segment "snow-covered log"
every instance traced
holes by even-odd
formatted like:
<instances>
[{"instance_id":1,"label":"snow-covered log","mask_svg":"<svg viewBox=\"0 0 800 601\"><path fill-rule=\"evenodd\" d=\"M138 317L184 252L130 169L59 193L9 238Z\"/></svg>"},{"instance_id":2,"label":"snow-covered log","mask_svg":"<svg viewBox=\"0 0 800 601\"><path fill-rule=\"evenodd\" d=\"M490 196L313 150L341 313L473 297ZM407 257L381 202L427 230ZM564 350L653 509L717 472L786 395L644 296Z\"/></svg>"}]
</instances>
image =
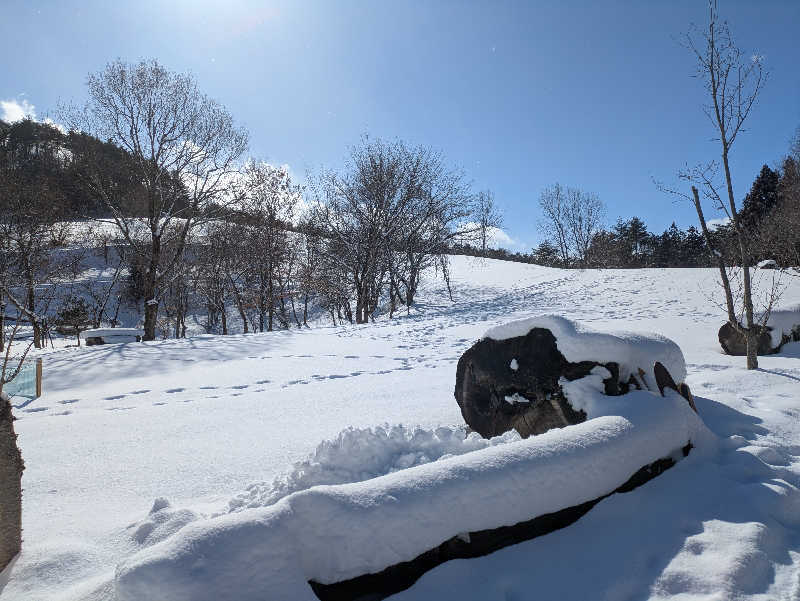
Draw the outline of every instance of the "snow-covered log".
<instances>
[{"instance_id":1,"label":"snow-covered log","mask_svg":"<svg viewBox=\"0 0 800 601\"><path fill-rule=\"evenodd\" d=\"M523 437L544 433L552 428L579 423L593 416L585 395L569 393L575 389L574 381L583 381L590 375L606 395L619 395L634 389L656 390L655 363L660 362L678 383L684 381L686 370L683 355L677 344L661 335L623 332L606 333L594 331L576 322L554 315L545 315L520 320L492 328L460 358L457 369L455 396L467 424L485 437L497 436L514 428ZM596 399L602 406L603 396Z\"/></svg>"},{"instance_id":2,"label":"snow-covered log","mask_svg":"<svg viewBox=\"0 0 800 601\"><path fill-rule=\"evenodd\" d=\"M766 320L766 325L758 325L758 355L767 355L779 352L782 346L789 342L800 340L800 305L772 310ZM730 323L726 322L719 329L718 336L721 347L726 354L738 356L744 356L746 352L746 339L743 332L733 327ZM764 322L763 317L759 317L759 321Z\"/></svg>"},{"instance_id":3,"label":"snow-covered log","mask_svg":"<svg viewBox=\"0 0 800 601\"><path fill-rule=\"evenodd\" d=\"M606 399L594 419L523 440L491 447L356 483L314 487L288 495L272 506L190 523L173 537L140 552L118 566L115 584L119 601L166 599L174 601L293 599L299 601L316 599L308 581L328 585L382 571L391 566L414 560L457 536L464 540L472 533L512 526L596 500L624 486L642 468L666 458L681 458L688 443L703 447L706 431L698 416L680 395L668 390L665 397L644 390ZM597 392L593 381L584 382L588 398Z\"/></svg>"}]
</instances>

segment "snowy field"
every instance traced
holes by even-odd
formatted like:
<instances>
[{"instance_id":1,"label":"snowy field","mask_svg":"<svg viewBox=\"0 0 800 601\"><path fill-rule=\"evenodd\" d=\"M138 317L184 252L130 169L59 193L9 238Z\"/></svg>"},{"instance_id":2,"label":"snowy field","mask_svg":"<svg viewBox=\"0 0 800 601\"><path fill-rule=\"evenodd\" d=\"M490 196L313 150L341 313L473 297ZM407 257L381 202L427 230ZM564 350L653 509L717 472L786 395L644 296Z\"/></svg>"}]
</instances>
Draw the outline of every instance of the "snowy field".
<instances>
[{"instance_id":1,"label":"snowy field","mask_svg":"<svg viewBox=\"0 0 800 601\"><path fill-rule=\"evenodd\" d=\"M453 392L457 358L490 327L545 312L561 314L596 328L660 332L680 344L699 412L714 436L704 448L638 490L608 498L571 527L478 559L452 561L431 571L396 599L522 600L527 599L708 599L797 600L800 592L800 343L787 344L779 355L760 358L761 370L746 372L743 358L722 355L715 335L724 315L710 299L718 292L713 270L672 269L568 271L457 256L452 262L455 302L448 301L441 282L429 278L412 315L367 325L221 337L199 336L184 340L60 350L45 354L44 396L16 409L19 442L24 459L23 553L0 577L0 600L113 599L116 567L190 522L221 514L246 514L312 484L361 480L451 455L490 453L515 437L489 442L466 436ZM800 279L790 278L781 304L800 303Z\"/></svg>"}]
</instances>

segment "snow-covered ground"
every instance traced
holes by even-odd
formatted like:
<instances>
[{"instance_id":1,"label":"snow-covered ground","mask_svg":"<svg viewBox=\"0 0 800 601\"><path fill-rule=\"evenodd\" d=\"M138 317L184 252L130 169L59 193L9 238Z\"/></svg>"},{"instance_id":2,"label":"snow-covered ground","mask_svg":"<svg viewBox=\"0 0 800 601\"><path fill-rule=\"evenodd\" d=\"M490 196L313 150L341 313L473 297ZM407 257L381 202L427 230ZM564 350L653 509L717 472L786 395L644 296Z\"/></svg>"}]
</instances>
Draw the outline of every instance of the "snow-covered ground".
<instances>
[{"instance_id":1,"label":"snow-covered ground","mask_svg":"<svg viewBox=\"0 0 800 601\"><path fill-rule=\"evenodd\" d=\"M514 439L486 443L465 435L453 393L456 361L462 352L492 326L542 313L562 314L599 330L643 330L661 333L680 344L700 415L718 439L709 453L694 453L663 475L635 491L606 499L571 527L478 559L453 561L432 570L397 599L799 599L800 590L800 343L787 344L779 355L760 358L761 370L746 372L743 359L721 355L715 334L724 316L710 299L718 291L713 271L688 269L569 271L457 256L452 262L455 302L447 301L440 282L429 280L412 315L367 325L222 337L200 336L184 340L59 350L45 355L44 396L15 410L24 460L23 553L0 577L0 600L112 599L116 566L202 516L253 511L311 483L353 481L476 450ZM782 304L800 303L800 281L791 277Z\"/></svg>"}]
</instances>

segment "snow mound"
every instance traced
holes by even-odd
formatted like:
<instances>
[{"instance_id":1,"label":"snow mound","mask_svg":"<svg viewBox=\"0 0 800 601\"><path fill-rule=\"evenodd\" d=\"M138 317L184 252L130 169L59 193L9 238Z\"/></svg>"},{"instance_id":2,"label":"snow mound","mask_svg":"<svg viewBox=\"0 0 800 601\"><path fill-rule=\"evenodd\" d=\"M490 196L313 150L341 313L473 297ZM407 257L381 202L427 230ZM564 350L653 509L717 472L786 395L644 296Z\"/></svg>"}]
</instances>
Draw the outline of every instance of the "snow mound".
<instances>
[{"instance_id":1,"label":"snow mound","mask_svg":"<svg viewBox=\"0 0 800 601\"><path fill-rule=\"evenodd\" d=\"M800 304L781 309L772 310L767 321L766 325L771 328L770 333L773 348L780 346L784 335L790 337L800 334Z\"/></svg>"},{"instance_id":2,"label":"snow mound","mask_svg":"<svg viewBox=\"0 0 800 601\"><path fill-rule=\"evenodd\" d=\"M640 468L660 458L675 455L689 440L701 448L710 435L682 397L670 391L665 398L642 390L615 398L617 415L608 415L526 439L492 446L360 482L316 487L289 494L273 505L193 522L165 541L141 551L118 566L115 584L119 601L161 598L175 601L291 599L299 601L316 599L307 582L331 583L374 572L414 557L461 533L510 525L600 497L616 489Z\"/></svg>"},{"instance_id":3,"label":"snow mound","mask_svg":"<svg viewBox=\"0 0 800 601\"><path fill-rule=\"evenodd\" d=\"M641 368L650 378L647 383L651 387L655 385L653 366L656 361L662 362L677 383L683 382L686 377L686 367L683 354L679 346L670 339L655 333L615 332L598 332L576 322L557 315L540 315L492 327L484 334L484 338L500 340L527 335L533 328L543 328L551 331L556 339L557 348L569 362L594 361L604 363L617 362L620 370L619 379L624 382Z\"/></svg>"},{"instance_id":4,"label":"snow mound","mask_svg":"<svg viewBox=\"0 0 800 601\"><path fill-rule=\"evenodd\" d=\"M163 498L157 498L148 516L143 520L132 524L128 527L131 537L138 545L149 546L166 539L188 524L202 517L201 515L188 509L173 509L168 501Z\"/></svg>"},{"instance_id":5,"label":"snow mound","mask_svg":"<svg viewBox=\"0 0 800 601\"><path fill-rule=\"evenodd\" d=\"M440 427L433 429L411 428L401 425L386 425L373 428L349 428L341 432L335 439L323 441L307 459L296 463L291 471L268 482L253 483L229 502L229 511L234 512L244 509L271 505L289 494L318 485L339 484L362 481L445 458L521 439L515 431L487 440L461 426Z\"/></svg>"}]
</instances>

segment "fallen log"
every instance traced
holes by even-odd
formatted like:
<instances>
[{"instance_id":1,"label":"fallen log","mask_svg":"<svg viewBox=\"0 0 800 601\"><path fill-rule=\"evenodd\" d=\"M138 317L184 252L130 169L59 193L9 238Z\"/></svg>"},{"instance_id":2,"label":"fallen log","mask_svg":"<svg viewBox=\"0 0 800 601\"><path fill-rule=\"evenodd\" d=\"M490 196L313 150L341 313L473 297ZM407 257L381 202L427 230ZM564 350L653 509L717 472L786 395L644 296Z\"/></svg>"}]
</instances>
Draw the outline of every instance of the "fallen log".
<instances>
[{"instance_id":1,"label":"fallen log","mask_svg":"<svg viewBox=\"0 0 800 601\"><path fill-rule=\"evenodd\" d=\"M332 584L324 584L311 580L309 584L317 597L322 601L379 601L409 588L424 574L437 566L454 559L466 559L484 556L506 547L536 538L566 527L576 522L601 501L617 493L628 493L676 465L673 458L663 458L638 470L622 485L610 493L589 501L509 526L464 533L447 540L437 547L422 554L410 561L396 564L377 573L365 575ZM688 456L692 446L691 441L681 449L684 457Z\"/></svg>"}]
</instances>

